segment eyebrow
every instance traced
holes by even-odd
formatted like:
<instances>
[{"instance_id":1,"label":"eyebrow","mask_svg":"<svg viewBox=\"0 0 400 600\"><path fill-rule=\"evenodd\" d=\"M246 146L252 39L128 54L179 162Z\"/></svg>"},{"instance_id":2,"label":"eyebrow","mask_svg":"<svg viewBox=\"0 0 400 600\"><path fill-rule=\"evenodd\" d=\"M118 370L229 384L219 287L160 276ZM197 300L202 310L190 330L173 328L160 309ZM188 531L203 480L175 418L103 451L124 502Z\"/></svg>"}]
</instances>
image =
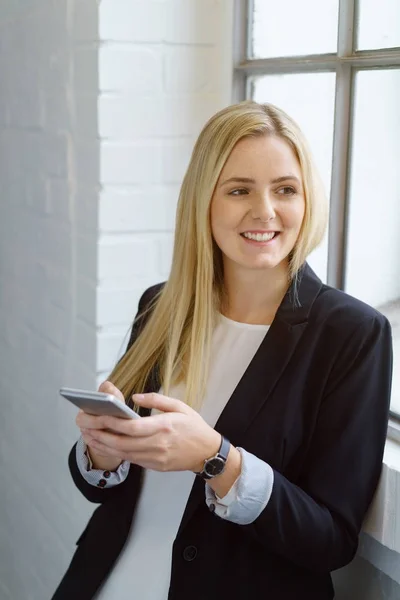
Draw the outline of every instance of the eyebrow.
<instances>
[{"instance_id":1,"label":"eyebrow","mask_svg":"<svg viewBox=\"0 0 400 600\"><path fill-rule=\"evenodd\" d=\"M228 183L236 182L239 183L248 183L255 184L256 182L253 178L240 177L232 177L221 183L220 188ZM300 186L300 180L294 175L289 174L274 179L269 183L273 184L282 183L282 182L292 180L290 181L295 181Z\"/></svg>"}]
</instances>

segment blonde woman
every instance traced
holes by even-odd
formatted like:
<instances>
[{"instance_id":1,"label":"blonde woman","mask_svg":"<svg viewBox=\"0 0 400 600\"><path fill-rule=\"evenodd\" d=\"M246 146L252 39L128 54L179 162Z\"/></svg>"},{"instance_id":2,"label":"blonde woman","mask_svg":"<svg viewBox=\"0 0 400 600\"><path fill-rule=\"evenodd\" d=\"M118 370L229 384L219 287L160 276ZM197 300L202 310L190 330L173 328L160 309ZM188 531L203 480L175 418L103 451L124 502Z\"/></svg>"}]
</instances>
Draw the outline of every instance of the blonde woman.
<instances>
[{"instance_id":1,"label":"blonde woman","mask_svg":"<svg viewBox=\"0 0 400 600\"><path fill-rule=\"evenodd\" d=\"M350 562L356 551L359 531L379 479L387 425L391 378L391 335L389 323L379 312L342 292L323 284L305 261L322 239L326 223L326 201L303 135L291 117L272 105L246 102L226 108L210 119L199 136L182 186L177 211L173 260L169 280L144 292L126 352L100 390L111 392L137 409L144 418L134 421L78 413L77 424L83 434L68 458L73 479L88 501L100 504L77 543L77 550L53 600L76 600L247 600L251 598L326 600L334 598L330 572Z\"/></svg>"}]
</instances>

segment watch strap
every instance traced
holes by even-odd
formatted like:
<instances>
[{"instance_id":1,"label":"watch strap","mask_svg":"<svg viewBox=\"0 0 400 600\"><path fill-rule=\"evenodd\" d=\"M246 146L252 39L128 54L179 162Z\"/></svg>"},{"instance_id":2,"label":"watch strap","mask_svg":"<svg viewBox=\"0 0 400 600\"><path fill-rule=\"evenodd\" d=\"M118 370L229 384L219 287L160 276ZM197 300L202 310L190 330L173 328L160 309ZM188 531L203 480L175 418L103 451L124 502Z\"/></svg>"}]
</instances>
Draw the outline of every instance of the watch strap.
<instances>
[{"instance_id":1,"label":"watch strap","mask_svg":"<svg viewBox=\"0 0 400 600\"><path fill-rule=\"evenodd\" d=\"M231 443L226 437L222 436L221 445L217 455L220 459L221 457L226 463L230 449Z\"/></svg>"},{"instance_id":2,"label":"watch strap","mask_svg":"<svg viewBox=\"0 0 400 600\"><path fill-rule=\"evenodd\" d=\"M195 474L206 480L212 479L216 475L211 475L206 471L207 463L217 458L221 460L225 466L229 453L231 444L229 440L225 436L221 435L221 442L220 447L216 455L204 461L204 466L202 471ZM224 471L222 470L218 475Z\"/></svg>"}]
</instances>

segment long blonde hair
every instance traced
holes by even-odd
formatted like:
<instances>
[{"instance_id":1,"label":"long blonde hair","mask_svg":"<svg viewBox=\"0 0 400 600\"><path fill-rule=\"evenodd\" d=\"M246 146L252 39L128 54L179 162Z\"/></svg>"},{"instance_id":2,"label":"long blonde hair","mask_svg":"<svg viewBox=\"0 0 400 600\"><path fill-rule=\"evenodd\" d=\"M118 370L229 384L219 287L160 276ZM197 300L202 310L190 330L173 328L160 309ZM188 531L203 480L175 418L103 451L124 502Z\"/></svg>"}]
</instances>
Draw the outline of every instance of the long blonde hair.
<instances>
[{"instance_id":1,"label":"long blonde hair","mask_svg":"<svg viewBox=\"0 0 400 600\"><path fill-rule=\"evenodd\" d=\"M157 366L164 394L168 395L172 386L185 381L185 402L195 408L199 408L205 391L208 374L212 333L224 294L222 254L212 237L210 221L210 205L218 178L232 150L239 140L249 136L272 135L280 137L290 145L299 161L302 173L305 201L305 213L299 237L290 257L290 278L294 278L310 253L322 240L327 222L327 205L323 189L304 136L296 123L283 111L272 105L246 101L223 109L209 120L198 137L182 185L178 201L172 265L168 280L152 305L147 321L139 337L111 373L110 379L122 392L126 398L131 394L142 392L153 368Z\"/></svg>"}]
</instances>

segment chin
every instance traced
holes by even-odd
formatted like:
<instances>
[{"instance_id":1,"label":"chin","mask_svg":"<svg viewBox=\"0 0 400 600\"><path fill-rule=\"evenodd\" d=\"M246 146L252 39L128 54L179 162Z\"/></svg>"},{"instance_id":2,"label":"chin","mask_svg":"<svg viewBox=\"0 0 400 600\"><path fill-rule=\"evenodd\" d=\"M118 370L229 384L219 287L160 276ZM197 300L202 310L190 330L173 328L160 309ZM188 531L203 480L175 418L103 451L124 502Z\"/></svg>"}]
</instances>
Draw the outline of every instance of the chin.
<instances>
[{"instance_id":1,"label":"chin","mask_svg":"<svg viewBox=\"0 0 400 600\"><path fill-rule=\"evenodd\" d=\"M277 268L283 261L285 259L271 259L267 260L258 260L248 261L250 260L242 261L238 261L241 266L245 268L256 270L260 270L273 269Z\"/></svg>"}]
</instances>

